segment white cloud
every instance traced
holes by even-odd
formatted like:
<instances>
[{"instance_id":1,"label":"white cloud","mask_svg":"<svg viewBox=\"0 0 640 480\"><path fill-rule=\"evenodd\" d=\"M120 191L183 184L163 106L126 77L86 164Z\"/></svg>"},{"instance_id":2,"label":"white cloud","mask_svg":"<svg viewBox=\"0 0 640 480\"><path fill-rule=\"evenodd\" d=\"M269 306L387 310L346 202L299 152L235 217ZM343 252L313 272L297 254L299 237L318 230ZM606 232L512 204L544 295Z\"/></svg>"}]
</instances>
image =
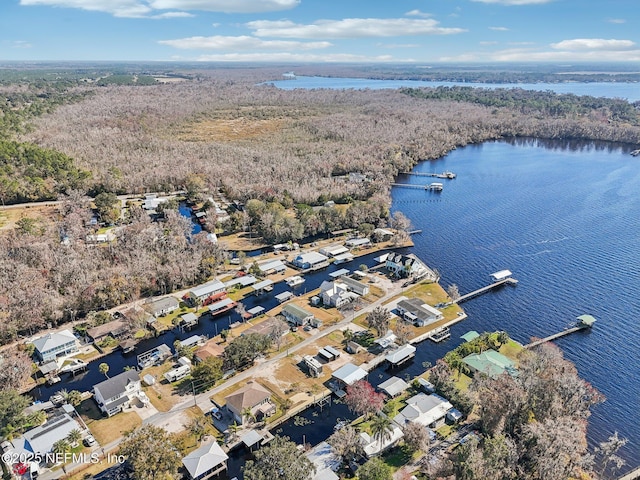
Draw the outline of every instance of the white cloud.
<instances>
[{"instance_id":1,"label":"white cloud","mask_svg":"<svg viewBox=\"0 0 640 480\"><path fill-rule=\"evenodd\" d=\"M606 39L571 39L551 44L551 48L558 50L583 51L591 50L606 51L611 51L628 50L635 47L635 42L628 40Z\"/></svg>"},{"instance_id":2,"label":"white cloud","mask_svg":"<svg viewBox=\"0 0 640 480\"><path fill-rule=\"evenodd\" d=\"M617 24L622 24L626 23L626 20L624 19L620 19L613 18L606 20L610 23Z\"/></svg>"},{"instance_id":3,"label":"white cloud","mask_svg":"<svg viewBox=\"0 0 640 480\"><path fill-rule=\"evenodd\" d=\"M256 36L265 37L298 38L350 38L383 37L417 35L441 35L462 33L467 30L456 28L446 28L438 27L438 22L432 19L403 19L348 18L340 20L319 20L312 24L299 24L289 21L268 21L264 20L250 22L246 24Z\"/></svg>"},{"instance_id":4,"label":"white cloud","mask_svg":"<svg viewBox=\"0 0 640 480\"><path fill-rule=\"evenodd\" d=\"M432 16L432 14L424 12L422 12L417 9L415 9L405 13L405 16L413 16L418 17L427 18Z\"/></svg>"},{"instance_id":5,"label":"white cloud","mask_svg":"<svg viewBox=\"0 0 640 480\"><path fill-rule=\"evenodd\" d=\"M153 18L161 19L180 18L187 18L194 17L196 16L192 14L187 12L179 12L175 11L177 12L168 12L156 15L153 16Z\"/></svg>"},{"instance_id":6,"label":"white cloud","mask_svg":"<svg viewBox=\"0 0 640 480\"><path fill-rule=\"evenodd\" d=\"M10 48L25 49L32 48L32 44L27 41L21 40L18 40L11 42L10 46L12 47Z\"/></svg>"},{"instance_id":7,"label":"white cloud","mask_svg":"<svg viewBox=\"0 0 640 480\"><path fill-rule=\"evenodd\" d=\"M373 56L374 57L350 54L329 54L323 55L303 53L279 52L281 53L233 53L214 55L204 55L197 58L198 61L233 62L281 62L286 63L290 62L345 63L364 63L413 62L413 59L398 59L389 55Z\"/></svg>"},{"instance_id":8,"label":"white cloud","mask_svg":"<svg viewBox=\"0 0 640 480\"><path fill-rule=\"evenodd\" d=\"M541 4L551 3L556 0L472 0L472 1L491 4L498 4L510 6Z\"/></svg>"},{"instance_id":9,"label":"white cloud","mask_svg":"<svg viewBox=\"0 0 640 480\"><path fill-rule=\"evenodd\" d=\"M495 45L499 43L495 41L482 41L478 43L483 46L490 45Z\"/></svg>"},{"instance_id":10,"label":"white cloud","mask_svg":"<svg viewBox=\"0 0 640 480\"><path fill-rule=\"evenodd\" d=\"M515 49L497 52L491 56L490 60L502 62L527 62L531 61L542 62L548 62L563 61L572 62L587 61L610 62L636 62L640 61L640 50L612 51L585 51L581 52L571 51L535 51Z\"/></svg>"},{"instance_id":11,"label":"white cloud","mask_svg":"<svg viewBox=\"0 0 640 480\"><path fill-rule=\"evenodd\" d=\"M208 50L231 50L236 51L259 50L304 50L323 49L333 45L328 42L308 42L286 41L266 41L255 37L247 36L212 36L208 37L200 36L170 40L162 40L157 43L181 49Z\"/></svg>"},{"instance_id":12,"label":"white cloud","mask_svg":"<svg viewBox=\"0 0 640 480\"><path fill-rule=\"evenodd\" d=\"M32 5L74 8L90 11L96 11L109 13L117 17L143 17L150 14L152 10L146 3L138 0L20 0L20 5L34 6Z\"/></svg>"},{"instance_id":13,"label":"white cloud","mask_svg":"<svg viewBox=\"0 0 640 480\"><path fill-rule=\"evenodd\" d=\"M387 44L379 43L375 45L378 48L396 49L397 48L418 48L422 46L423 45L417 44Z\"/></svg>"},{"instance_id":14,"label":"white cloud","mask_svg":"<svg viewBox=\"0 0 640 480\"><path fill-rule=\"evenodd\" d=\"M491 30L496 31L508 31L510 30L506 27L501 27L498 26L494 27L487 27Z\"/></svg>"},{"instance_id":15,"label":"white cloud","mask_svg":"<svg viewBox=\"0 0 640 480\"><path fill-rule=\"evenodd\" d=\"M254 13L287 10L294 8L299 5L301 0L152 0L148 3L155 9L168 9L195 10L219 12L230 13Z\"/></svg>"},{"instance_id":16,"label":"white cloud","mask_svg":"<svg viewBox=\"0 0 640 480\"><path fill-rule=\"evenodd\" d=\"M230 13L258 13L291 9L299 4L301 0L20 0L20 5L29 6L37 5L42 6L62 7L109 13L117 17L126 17L137 18L142 17L165 18L171 18L171 15L164 14L152 15L158 10L191 10Z\"/></svg>"}]
</instances>

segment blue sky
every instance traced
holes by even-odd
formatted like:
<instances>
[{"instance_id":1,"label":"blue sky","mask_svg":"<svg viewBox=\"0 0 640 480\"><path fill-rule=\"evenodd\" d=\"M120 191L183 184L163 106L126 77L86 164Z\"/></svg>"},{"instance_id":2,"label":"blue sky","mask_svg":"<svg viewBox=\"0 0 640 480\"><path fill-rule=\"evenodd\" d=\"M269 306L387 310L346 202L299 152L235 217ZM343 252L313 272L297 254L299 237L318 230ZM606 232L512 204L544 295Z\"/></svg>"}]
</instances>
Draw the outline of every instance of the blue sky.
<instances>
[{"instance_id":1,"label":"blue sky","mask_svg":"<svg viewBox=\"0 0 640 480\"><path fill-rule=\"evenodd\" d=\"M560 62L640 62L639 0L238 0L0 0L0 60L174 61L365 62L414 63L461 62Z\"/></svg>"}]
</instances>

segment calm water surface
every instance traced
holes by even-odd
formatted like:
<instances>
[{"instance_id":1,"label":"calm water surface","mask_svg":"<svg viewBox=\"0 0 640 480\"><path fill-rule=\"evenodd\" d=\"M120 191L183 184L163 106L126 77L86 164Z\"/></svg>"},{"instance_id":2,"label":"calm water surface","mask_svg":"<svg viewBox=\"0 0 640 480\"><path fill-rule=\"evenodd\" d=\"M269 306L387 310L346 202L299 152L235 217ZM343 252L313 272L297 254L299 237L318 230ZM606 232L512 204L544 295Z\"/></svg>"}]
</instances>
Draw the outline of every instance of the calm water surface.
<instances>
[{"instance_id":1,"label":"calm water surface","mask_svg":"<svg viewBox=\"0 0 640 480\"><path fill-rule=\"evenodd\" d=\"M268 82L282 89L288 90L299 89L319 89L323 88L332 89L395 89L405 87L417 88L447 86L463 86L492 89L501 88L519 88L529 90L545 91L549 90L558 93L572 93L578 95L590 95L596 97L622 98L632 102L640 99L640 83L632 83L622 82L618 83L606 82L581 83L577 82L557 83L537 83L503 84L456 82L440 82L409 80L380 80L360 78L314 77L299 76L294 80L287 80Z\"/></svg>"}]
</instances>

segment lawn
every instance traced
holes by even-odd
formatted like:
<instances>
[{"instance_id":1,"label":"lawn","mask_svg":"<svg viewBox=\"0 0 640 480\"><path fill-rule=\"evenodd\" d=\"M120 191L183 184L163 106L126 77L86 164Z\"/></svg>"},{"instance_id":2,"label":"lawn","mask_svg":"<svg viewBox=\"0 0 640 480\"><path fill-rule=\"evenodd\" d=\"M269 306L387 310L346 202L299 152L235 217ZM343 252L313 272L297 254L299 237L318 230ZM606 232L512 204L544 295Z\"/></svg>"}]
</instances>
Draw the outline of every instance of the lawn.
<instances>
[{"instance_id":1,"label":"lawn","mask_svg":"<svg viewBox=\"0 0 640 480\"><path fill-rule=\"evenodd\" d=\"M90 398L83 401L76 409L98 442L103 445L111 442L121 437L124 433L140 426L142 422L139 416L134 412L123 412L111 417L104 417L93 399Z\"/></svg>"}]
</instances>

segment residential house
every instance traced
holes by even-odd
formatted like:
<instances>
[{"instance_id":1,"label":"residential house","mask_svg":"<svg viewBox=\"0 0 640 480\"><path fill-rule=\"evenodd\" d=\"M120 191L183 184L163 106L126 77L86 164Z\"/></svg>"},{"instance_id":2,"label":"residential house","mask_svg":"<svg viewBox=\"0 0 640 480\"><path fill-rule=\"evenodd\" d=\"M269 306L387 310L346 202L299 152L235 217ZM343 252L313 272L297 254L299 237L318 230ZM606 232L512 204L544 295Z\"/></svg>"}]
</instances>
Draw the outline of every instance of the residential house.
<instances>
[{"instance_id":1,"label":"residential house","mask_svg":"<svg viewBox=\"0 0 640 480\"><path fill-rule=\"evenodd\" d=\"M295 257L292 263L295 267L305 270L314 270L318 269L323 268L329 265L328 257L318 252L312 251L311 252L303 253Z\"/></svg>"},{"instance_id":2,"label":"residential house","mask_svg":"<svg viewBox=\"0 0 640 480\"><path fill-rule=\"evenodd\" d=\"M407 400L407 406L400 411L393 421L399 425L403 425L410 421L415 422L430 428L437 428L445 423L445 419L447 412L453 408L450 402L441 396L434 394L428 395L424 393L420 393L415 395Z\"/></svg>"},{"instance_id":3,"label":"residential house","mask_svg":"<svg viewBox=\"0 0 640 480\"><path fill-rule=\"evenodd\" d=\"M407 255L399 254L401 253L390 252L386 257L385 266L390 272L399 277L409 277L420 278L428 274L430 271L417 257L411 254Z\"/></svg>"},{"instance_id":4,"label":"residential house","mask_svg":"<svg viewBox=\"0 0 640 480\"><path fill-rule=\"evenodd\" d=\"M257 333L263 335L269 335L275 338L273 333L278 332L282 336L287 335L290 331L289 326L287 323L276 317L269 317L253 325L244 331L243 334L247 335L251 333Z\"/></svg>"},{"instance_id":5,"label":"residential house","mask_svg":"<svg viewBox=\"0 0 640 480\"><path fill-rule=\"evenodd\" d=\"M335 473L340 469L341 463L339 459L334 455L332 447L326 442L321 442L305 454L314 465L315 467L315 472L310 480L339 480L340 477Z\"/></svg>"},{"instance_id":6,"label":"residential house","mask_svg":"<svg viewBox=\"0 0 640 480\"><path fill-rule=\"evenodd\" d=\"M60 440L66 439L70 432L74 430L83 431L81 425L67 413L62 413L48 419L45 423L26 432L20 437L14 438L12 442L12 447L9 452L15 454L15 458L41 458L43 464L47 463L46 455L51 453L54 444ZM7 458L14 458L13 454Z\"/></svg>"},{"instance_id":7,"label":"residential house","mask_svg":"<svg viewBox=\"0 0 640 480\"><path fill-rule=\"evenodd\" d=\"M367 248L371 246L371 242L369 238L354 238L347 240L345 243L346 247L351 248L349 249L356 248Z\"/></svg>"},{"instance_id":8,"label":"residential house","mask_svg":"<svg viewBox=\"0 0 640 480\"><path fill-rule=\"evenodd\" d=\"M87 336L94 342L99 342L109 336L115 339L125 335L129 332L129 327L123 320L113 320L113 321L87 329Z\"/></svg>"},{"instance_id":9,"label":"residential house","mask_svg":"<svg viewBox=\"0 0 640 480\"><path fill-rule=\"evenodd\" d=\"M216 339L210 339L201 347L196 351L194 355L194 359L197 363L205 360L211 357L216 357L221 358L223 354L224 350L224 345L218 343Z\"/></svg>"},{"instance_id":10,"label":"residential house","mask_svg":"<svg viewBox=\"0 0 640 480\"><path fill-rule=\"evenodd\" d=\"M249 381L246 386L225 397L226 408L232 414L234 419L238 424L242 424L246 418L244 415L245 411L250 411L252 417L258 420L271 415L276 412L276 407L271 401L271 392L255 381Z\"/></svg>"},{"instance_id":11,"label":"residential house","mask_svg":"<svg viewBox=\"0 0 640 480\"><path fill-rule=\"evenodd\" d=\"M204 480L218 474L227 468L227 463L228 455L222 449L214 439L210 442L202 445L197 449L193 451L183 458L182 462L189 475L189 478L193 480Z\"/></svg>"},{"instance_id":12,"label":"residential house","mask_svg":"<svg viewBox=\"0 0 640 480\"><path fill-rule=\"evenodd\" d=\"M93 387L94 398L101 411L109 416L115 415L130 405L131 401L137 398L144 402L146 399L141 389L141 384L139 374L134 370L129 370L121 373L98 384Z\"/></svg>"},{"instance_id":13,"label":"residential house","mask_svg":"<svg viewBox=\"0 0 640 480\"><path fill-rule=\"evenodd\" d=\"M166 315L178 309L179 307L179 301L175 298L171 296L161 297L150 302L145 305L146 308L155 318Z\"/></svg>"},{"instance_id":14,"label":"residential house","mask_svg":"<svg viewBox=\"0 0 640 480\"><path fill-rule=\"evenodd\" d=\"M342 244L333 244L324 247L319 250L319 253L327 257L331 258L344 253L348 252L350 250Z\"/></svg>"},{"instance_id":15,"label":"residential house","mask_svg":"<svg viewBox=\"0 0 640 480\"><path fill-rule=\"evenodd\" d=\"M203 302L209 297L215 294L225 291L225 285L219 280L216 279L211 281L204 284L198 286L192 289L185 295L187 299L194 303Z\"/></svg>"},{"instance_id":16,"label":"residential house","mask_svg":"<svg viewBox=\"0 0 640 480\"><path fill-rule=\"evenodd\" d=\"M412 323L416 326L421 327L440 320L444 318L443 313L427 304L422 300L416 297L408 299L405 299L398 302L396 309L399 315L405 320Z\"/></svg>"},{"instance_id":17,"label":"residential house","mask_svg":"<svg viewBox=\"0 0 640 480\"><path fill-rule=\"evenodd\" d=\"M403 438L403 431L396 425L392 424L389 432L390 434L389 438L381 439L383 438L378 439L365 432L359 434L362 447L365 454L368 458L379 455L380 454L397 444Z\"/></svg>"},{"instance_id":18,"label":"residential house","mask_svg":"<svg viewBox=\"0 0 640 480\"><path fill-rule=\"evenodd\" d=\"M68 355L79 351L79 344L78 340L70 330L66 329L59 332L49 333L34 340L33 344L35 348L35 353L38 359L42 362L46 362L57 359L58 357Z\"/></svg>"},{"instance_id":19,"label":"residential house","mask_svg":"<svg viewBox=\"0 0 640 480\"><path fill-rule=\"evenodd\" d=\"M495 350L490 349L478 354L474 353L464 357L462 361L470 370L472 374L478 373L479 372L493 378L495 378L505 372L514 375L516 374L515 365L512 360Z\"/></svg>"},{"instance_id":20,"label":"residential house","mask_svg":"<svg viewBox=\"0 0 640 480\"><path fill-rule=\"evenodd\" d=\"M289 322L294 325L298 326L306 325L311 323L315 320L315 316L310 312L303 308L295 304L286 304L282 311L282 314L286 319Z\"/></svg>"},{"instance_id":21,"label":"residential house","mask_svg":"<svg viewBox=\"0 0 640 480\"><path fill-rule=\"evenodd\" d=\"M328 282L330 281L324 281L321 285L320 290L320 294L323 304L328 307L334 307L339 308L353 301L358 296L349 292L346 284L338 281Z\"/></svg>"},{"instance_id":22,"label":"residential house","mask_svg":"<svg viewBox=\"0 0 640 480\"><path fill-rule=\"evenodd\" d=\"M279 260L273 260L261 263L257 266L263 274L267 275L275 273L283 273L286 269L286 265L282 261L278 259Z\"/></svg>"},{"instance_id":23,"label":"residential house","mask_svg":"<svg viewBox=\"0 0 640 480\"><path fill-rule=\"evenodd\" d=\"M345 276L340 279L347 287L349 291L361 296L365 296L369 293L370 289L368 285L350 277Z\"/></svg>"},{"instance_id":24,"label":"residential house","mask_svg":"<svg viewBox=\"0 0 640 480\"><path fill-rule=\"evenodd\" d=\"M372 233L372 237L379 242L382 242L390 240L394 235L394 232L388 229L380 228L376 228Z\"/></svg>"}]
</instances>

